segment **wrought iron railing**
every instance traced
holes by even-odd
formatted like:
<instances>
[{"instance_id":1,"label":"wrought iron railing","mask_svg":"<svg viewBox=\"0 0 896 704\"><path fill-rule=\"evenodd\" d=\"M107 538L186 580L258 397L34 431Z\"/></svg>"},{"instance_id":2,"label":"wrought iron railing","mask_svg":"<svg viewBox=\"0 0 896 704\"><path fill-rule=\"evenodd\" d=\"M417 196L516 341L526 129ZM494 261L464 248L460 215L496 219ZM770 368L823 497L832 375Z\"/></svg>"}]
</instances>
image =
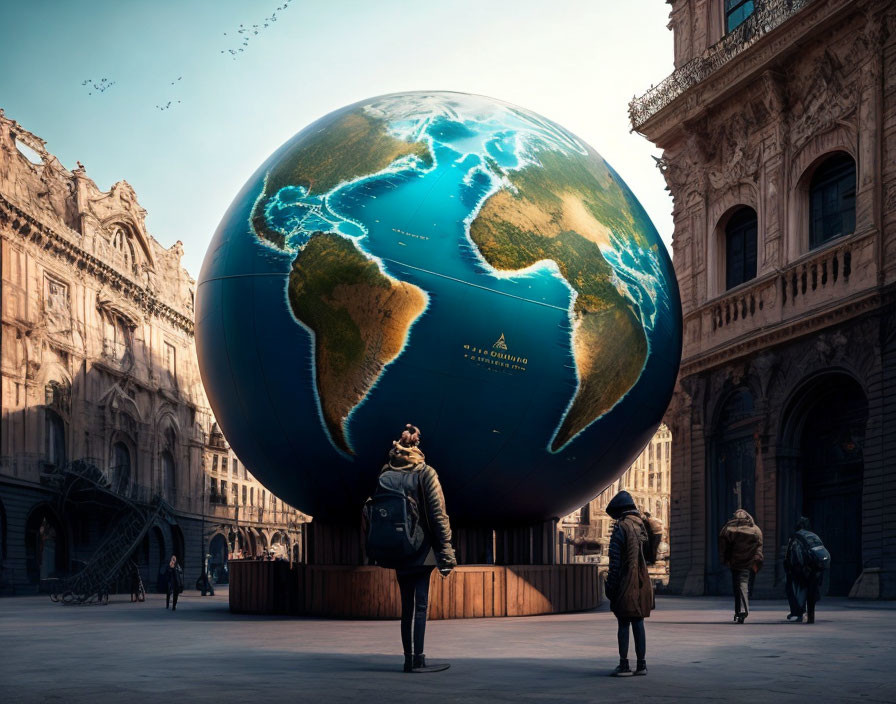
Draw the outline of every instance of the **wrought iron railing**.
<instances>
[{"instance_id":1,"label":"wrought iron railing","mask_svg":"<svg viewBox=\"0 0 896 704\"><path fill-rule=\"evenodd\" d=\"M746 20L699 56L680 67L659 84L650 88L645 94L632 100L629 105L630 121L633 129L638 129L648 120L688 90L730 61L762 37L779 26L814 0L756 0L754 12Z\"/></svg>"}]
</instances>

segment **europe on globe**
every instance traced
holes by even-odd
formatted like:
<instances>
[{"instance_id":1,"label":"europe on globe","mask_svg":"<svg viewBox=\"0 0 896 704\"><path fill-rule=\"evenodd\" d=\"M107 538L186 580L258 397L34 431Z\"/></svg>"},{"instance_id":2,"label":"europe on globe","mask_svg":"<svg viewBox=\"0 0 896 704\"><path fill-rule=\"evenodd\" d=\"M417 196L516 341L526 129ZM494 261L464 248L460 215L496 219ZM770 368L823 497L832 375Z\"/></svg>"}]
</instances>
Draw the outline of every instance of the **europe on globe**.
<instances>
[{"instance_id":1,"label":"europe on globe","mask_svg":"<svg viewBox=\"0 0 896 704\"><path fill-rule=\"evenodd\" d=\"M524 109L482 96L444 92L410 92L377 97L337 110L305 128L274 153L249 180L224 216L206 255L198 285L196 339L202 376L214 413L233 448L257 478L280 497L316 518L354 518L373 487L393 435L409 421L421 427L427 460L439 471L451 519L469 522L540 520L565 514L596 495L628 466L658 426L672 393L681 355L681 314L678 288L668 254L647 214L618 174L589 146L557 124Z\"/></svg>"}]
</instances>

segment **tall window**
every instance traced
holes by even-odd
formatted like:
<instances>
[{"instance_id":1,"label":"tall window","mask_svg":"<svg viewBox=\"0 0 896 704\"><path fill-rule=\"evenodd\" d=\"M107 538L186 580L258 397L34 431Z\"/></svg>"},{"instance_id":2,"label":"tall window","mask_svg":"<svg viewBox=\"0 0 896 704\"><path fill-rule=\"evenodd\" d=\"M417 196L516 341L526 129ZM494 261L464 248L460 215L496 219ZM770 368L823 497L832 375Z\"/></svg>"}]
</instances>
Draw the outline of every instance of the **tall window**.
<instances>
[{"instance_id":1,"label":"tall window","mask_svg":"<svg viewBox=\"0 0 896 704\"><path fill-rule=\"evenodd\" d=\"M122 491L126 490L130 482L131 470L131 456L128 447L122 442L117 442L113 445L112 452L112 464L110 474L110 478L113 489L117 491Z\"/></svg>"},{"instance_id":2,"label":"tall window","mask_svg":"<svg viewBox=\"0 0 896 704\"><path fill-rule=\"evenodd\" d=\"M165 490L166 497L170 500L176 499L176 475L174 458L171 452L166 449L161 453L161 462L162 474Z\"/></svg>"},{"instance_id":3,"label":"tall window","mask_svg":"<svg viewBox=\"0 0 896 704\"><path fill-rule=\"evenodd\" d=\"M732 215L725 228L726 268L726 290L730 289L751 279L755 278L757 269L757 234L758 224L756 212L752 208L742 207Z\"/></svg>"},{"instance_id":4,"label":"tall window","mask_svg":"<svg viewBox=\"0 0 896 704\"><path fill-rule=\"evenodd\" d=\"M725 11L726 33L731 32L748 18L754 11L754 4L753 0L725 0Z\"/></svg>"},{"instance_id":5,"label":"tall window","mask_svg":"<svg viewBox=\"0 0 896 704\"><path fill-rule=\"evenodd\" d=\"M831 240L853 232L855 228L855 211L856 169L854 160L847 154L840 152L830 157L817 168L811 179L809 196L810 204L810 215L809 232L810 248L815 248Z\"/></svg>"},{"instance_id":6,"label":"tall window","mask_svg":"<svg viewBox=\"0 0 896 704\"><path fill-rule=\"evenodd\" d=\"M222 479L221 482L221 486L220 501L223 505L227 505L228 502L227 497L227 481Z\"/></svg>"},{"instance_id":7,"label":"tall window","mask_svg":"<svg viewBox=\"0 0 896 704\"><path fill-rule=\"evenodd\" d=\"M46 425L45 429L46 435L46 450L47 463L60 469L65 463L65 427L62 418L54 411L46 409L45 413Z\"/></svg>"},{"instance_id":8,"label":"tall window","mask_svg":"<svg viewBox=\"0 0 896 704\"><path fill-rule=\"evenodd\" d=\"M172 345L166 342L165 345L165 363L166 371L169 376L169 382L176 386L176 348Z\"/></svg>"}]
</instances>

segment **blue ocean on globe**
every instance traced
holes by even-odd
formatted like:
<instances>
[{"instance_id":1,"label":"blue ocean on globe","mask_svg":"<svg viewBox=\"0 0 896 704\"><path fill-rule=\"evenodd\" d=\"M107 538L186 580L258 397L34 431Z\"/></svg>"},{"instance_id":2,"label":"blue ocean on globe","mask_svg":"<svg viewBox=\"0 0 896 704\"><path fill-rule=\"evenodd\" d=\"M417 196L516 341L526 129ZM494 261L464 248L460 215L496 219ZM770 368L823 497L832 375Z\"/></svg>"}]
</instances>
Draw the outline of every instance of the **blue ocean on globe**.
<instances>
[{"instance_id":1,"label":"blue ocean on globe","mask_svg":"<svg viewBox=\"0 0 896 704\"><path fill-rule=\"evenodd\" d=\"M248 181L222 220L206 256L198 284L196 334L201 373L212 408L229 442L251 472L280 498L319 519L353 520L371 491L392 441L407 422L421 427L426 460L439 471L450 516L466 523L533 521L559 516L587 502L626 469L655 431L669 402L681 355L681 312L677 285L668 254L648 216L621 178L592 148L556 124L527 110L485 97L445 92L412 92L377 97L337 110L304 129L275 152Z\"/></svg>"}]
</instances>

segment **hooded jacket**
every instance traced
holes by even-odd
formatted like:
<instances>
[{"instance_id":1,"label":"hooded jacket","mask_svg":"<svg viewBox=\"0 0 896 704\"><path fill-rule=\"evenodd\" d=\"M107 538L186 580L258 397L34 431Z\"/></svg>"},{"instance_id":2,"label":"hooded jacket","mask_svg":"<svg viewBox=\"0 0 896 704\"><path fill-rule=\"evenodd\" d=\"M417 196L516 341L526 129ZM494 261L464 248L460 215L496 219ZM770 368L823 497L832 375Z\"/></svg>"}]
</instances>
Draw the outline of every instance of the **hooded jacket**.
<instances>
[{"instance_id":1,"label":"hooded jacket","mask_svg":"<svg viewBox=\"0 0 896 704\"><path fill-rule=\"evenodd\" d=\"M605 585L606 593L610 601L611 610L620 618L647 618L655 605L653 587L649 577L643 549L647 536L641 517L629 493L621 490L608 504L606 511L616 522L611 536L609 548L609 569Z\"/></svg>"},{"instance_id":2,"label":"hooded jacket","mask_svg":"<svg viewBox=\"0 0 896 704\"><path fill-rule=\"evenodd\" d=\"M423 452L416 446L406 447L395 441L389 453L389 459L380 472L393 471L412 473L419 472L419 484L420 494L416 501L422 509L424 531L426 540L422 549L403 569L412 569L422 566L437 566L441 569L456 566L456 558L451 544L452 536L449 517L446 511L444 495L435 469L425 463Z\"/></svg>"},{"instance_id":3,"label":"hooded jacket","mask_svg":"<svg viewBox=\"0 0 896 704\"><path fill-rule=\"evenodd\" d=\"M720 560L731 569L754 569L758 571L763 566L763 534L748 512L742 509L734 511L733 516L723 527L719 535L718 545Z\"/></svg>"}]
</instances>

